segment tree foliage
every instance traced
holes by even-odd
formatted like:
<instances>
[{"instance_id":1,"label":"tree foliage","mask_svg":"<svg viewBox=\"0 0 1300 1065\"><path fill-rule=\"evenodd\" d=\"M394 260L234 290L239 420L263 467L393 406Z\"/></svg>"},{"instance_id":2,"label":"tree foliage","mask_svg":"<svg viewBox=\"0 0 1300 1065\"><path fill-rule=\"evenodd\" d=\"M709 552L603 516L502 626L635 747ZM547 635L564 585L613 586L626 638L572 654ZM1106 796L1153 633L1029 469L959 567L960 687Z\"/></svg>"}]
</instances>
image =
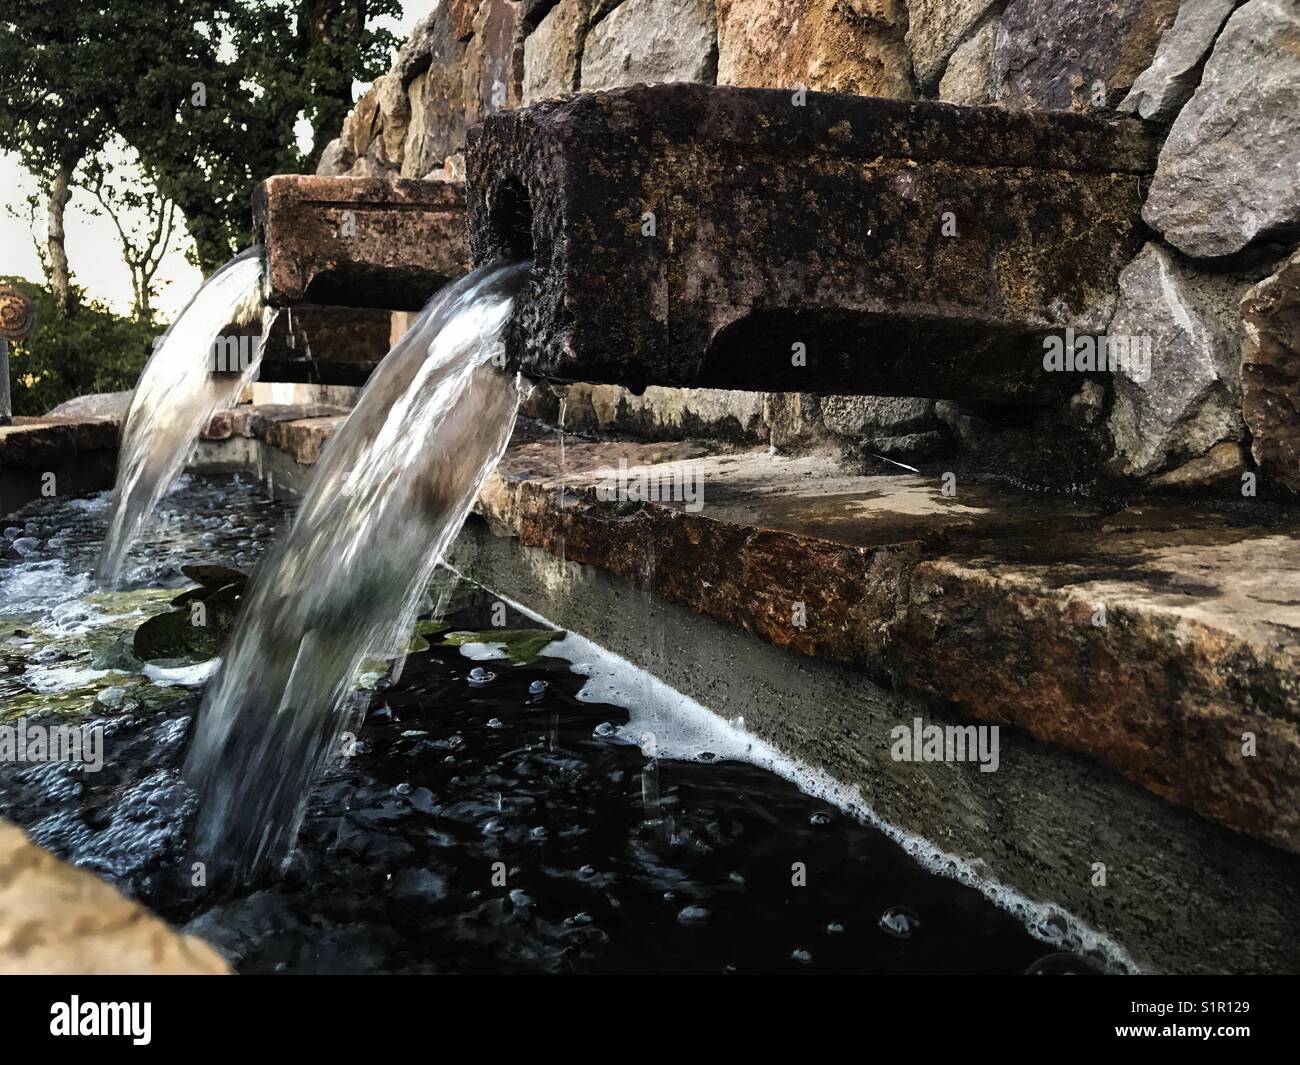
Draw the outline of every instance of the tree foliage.
<instances>
[{"instance_id":1,"label":"tree foliage","mask_svg":"<svg viewBox=\"0 0 1300 1065\"><path fill-rule=\"evenodd\" d=\"M98 302L85 300L84 293L77 293L79 312L63 320L56 317L53 296L43 287L21 279L0 276L0 283L15 285L37 304L37 328L27 340L10 343L10 375L14 414L37 415L70 398L91 393L120 391L132 388L152 350L152 343L159 331L132 318L120 317Z\"/></svg>"},{"instance_id":2,"label":"tree foliage","mask_svg":"<svg viewBox=\"0 0 1300 1065\"><path fill-rule=\"evenodd\" d=\"M16 151L48 192L96 155L115 133L135 148L164 200L178 204L194 242L198 265L210 271L250 241L249 197L254 186L270 174L311 168L351 105L354 80L369 81L383 72L395 38L372 25L375 17L400 14L400 0L18 0L6 0L0 11L0 148ZM313 128L314 146L306 157L299 151L294 128L304 119Z\"/></svg>"}]
</instances>

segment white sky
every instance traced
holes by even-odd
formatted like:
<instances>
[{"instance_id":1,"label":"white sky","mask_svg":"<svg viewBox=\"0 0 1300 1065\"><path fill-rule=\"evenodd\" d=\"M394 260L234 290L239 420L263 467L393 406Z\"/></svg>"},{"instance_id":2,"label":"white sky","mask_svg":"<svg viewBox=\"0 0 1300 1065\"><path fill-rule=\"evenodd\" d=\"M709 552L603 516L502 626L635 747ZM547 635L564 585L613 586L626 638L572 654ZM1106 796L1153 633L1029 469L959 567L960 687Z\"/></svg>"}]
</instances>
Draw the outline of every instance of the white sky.
<instances>
[{"instance_id":1,"label":"white sky","mask_svg":"<svg viewBox=\"0 0 1300 1065\"><path fill-rule=\"evenodd\" d=\"M67 250L74 281L86 289L89 297L99 299L121 314L129 312L131 304L129 273L122 261L120 244L112 222L107 217L93 217L86 212L88 195L75 190L65 217ZM12 154L0 153L0 275L17 275L40 283L43 279L30 225L26 223L26 197L37 190L35 182ZM185 260L189 235L182 234L182 240L175 239L157 274L160 292L154 302L164 320L168 320L187 303L202 280L199 271ZM436 6L437 0L403 0L403 17L397 21L386 20L388 27L402 40L417 22ZM44 203L38 216L38 238L44 235ZM9 205L21 212L20 220L10 216ZM366 87L359 85L354 89L354 98Z\"/></svg>"}]
</instances>

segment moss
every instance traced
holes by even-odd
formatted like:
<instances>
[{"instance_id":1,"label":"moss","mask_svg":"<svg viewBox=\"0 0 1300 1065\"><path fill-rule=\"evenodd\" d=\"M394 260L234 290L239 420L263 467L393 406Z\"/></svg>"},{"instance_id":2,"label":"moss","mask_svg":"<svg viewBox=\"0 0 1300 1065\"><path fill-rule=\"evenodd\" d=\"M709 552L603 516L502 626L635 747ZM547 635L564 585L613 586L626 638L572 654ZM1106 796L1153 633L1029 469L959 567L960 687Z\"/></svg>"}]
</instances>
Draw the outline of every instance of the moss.
<instances>
[{"instance_id":1,"label":"moss","mask_svg":"<svg viewBox=\"0 0 1300 1065\"><path fill-rule=\"evenodd\" d=\"M525 665L534 663L550 643L562 639L568 634L563 630L531 629L492 629L483 631L461 631L448 633L442 642L443 646L461 647L467 644L480 643L503 648L512 664Z\"/></svg>"}]
</instances>

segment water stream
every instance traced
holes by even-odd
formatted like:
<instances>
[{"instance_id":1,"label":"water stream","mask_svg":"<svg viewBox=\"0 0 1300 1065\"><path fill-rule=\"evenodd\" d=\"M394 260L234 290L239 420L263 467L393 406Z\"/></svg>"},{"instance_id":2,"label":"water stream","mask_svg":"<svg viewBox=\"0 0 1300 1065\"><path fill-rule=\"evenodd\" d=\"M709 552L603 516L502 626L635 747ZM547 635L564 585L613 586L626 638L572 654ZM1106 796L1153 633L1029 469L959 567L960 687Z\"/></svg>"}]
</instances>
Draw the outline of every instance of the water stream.
<instances>
[{"instance_id":1,"label":"water stream","mask_svg":"<svg viewBox=\"0 0 1300 1065\"><path fill-rule=\"evenodd\" d=\"M193 835L194 858L222 877L251 879L288 858L309 786L323 758L361 709L355 680L364 659L399 657L408 640L431 575L510 439L519 399L515 381L500 369L501 334L527 266L482 267L439 292L381 364L348 418L324 451L293 527L253 579L216 677L206 693L187 760L187 775L199 792L199 815Z\"/></svg>"},{"instance_id":2,"label":"water stream","mask_svg":"<svg viewBox=\"0 0 1300 1065\"><path fill-rule=\"evenodd\" d=\"M96 575L105 586L119 582L124 558L168 488L178 476L195 442L213 414L236 404L243 389L254 377L260 363L260 345L252 348L251 357L231 371L216 373L210 356L221 330L230 324L245 324L261 311L262 249L255 246L237 256L209 278L164 334L136 384L123 429L107 534Z\"/></svg>"}]
</instances>

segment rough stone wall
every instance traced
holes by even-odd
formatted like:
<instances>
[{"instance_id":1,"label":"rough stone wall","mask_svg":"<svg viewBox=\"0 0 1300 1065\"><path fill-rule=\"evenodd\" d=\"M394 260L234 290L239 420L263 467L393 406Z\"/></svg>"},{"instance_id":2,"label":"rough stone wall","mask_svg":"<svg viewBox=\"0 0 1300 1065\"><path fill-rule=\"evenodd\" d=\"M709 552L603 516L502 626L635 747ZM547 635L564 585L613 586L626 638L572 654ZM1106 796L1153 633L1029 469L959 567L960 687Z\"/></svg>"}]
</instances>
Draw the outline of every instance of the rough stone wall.
<instances>
[{"instance_id":1,"label":"rough stone wall","mask_svg":"<svg viewBox=\"0 0 1300 1065\"><path fill-rule=\"evenodd\" d=\"M1123 274L1110 333L1151 339L1151 374L1111 373L1085 380L1067 410L1028 415L918 399L770 395L761 399L710 394L634 396L587 388L574 392L569 415L654 436L696 431L768 440L780 448L838 445L854 454L917 460L963 450L1014 462L1045 433L1114 476L1182 487L1222 485L1256 469L1274 486L1295 486L1294 429L1279 413L1300 409L1294 379L1258 369L1242 378L1242 346L1269 336L1268 351L1300 349L1288 326L1261 321L1279 301L1254 299L1250 337L1238 303L1251 285L1261 283L1294 252L1300 228L1300 0L442 0L412 34L391 70L357 104L322 159L320 173L459 178L466 129L490 112L562 94L645 82L678 81L812 89L1005 107L1138 114L1168 134L1143 212L1152 239Z\"/></svg>"}]
</instances>

